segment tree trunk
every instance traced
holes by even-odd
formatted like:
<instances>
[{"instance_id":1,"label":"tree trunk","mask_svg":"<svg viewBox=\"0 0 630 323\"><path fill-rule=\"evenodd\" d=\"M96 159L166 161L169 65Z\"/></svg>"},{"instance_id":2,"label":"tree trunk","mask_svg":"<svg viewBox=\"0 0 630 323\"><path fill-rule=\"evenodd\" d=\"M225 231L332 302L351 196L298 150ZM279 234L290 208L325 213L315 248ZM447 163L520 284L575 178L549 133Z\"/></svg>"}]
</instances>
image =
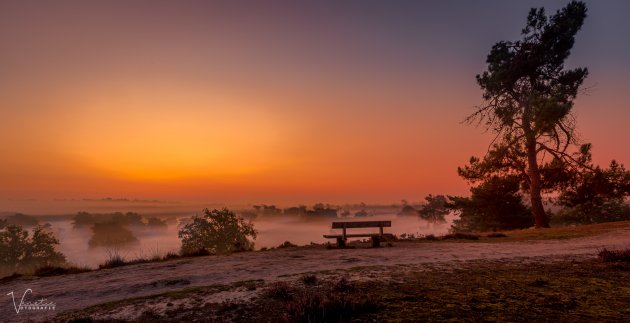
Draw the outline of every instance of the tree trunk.
<instances>
[{"instance_id":1,"label":"tree trunk","mask_svg":"<svg viewBox=\"0 0 630 323\"><path fill-rule=\"evenodd\" d=\"M534 143L534 149L528 148L528 165L529 163L528 173L530 180L530 191L532 212L534 217L535 227L538 228L546 228L550 227L544 208L541 195L541 183L540 172L537 163L536 148Z\"/></svg>"},{"instance_id":2,"label":"tree trunk","mask_svg":"<svg viewBox=\"0 0 630 323\"><path fill-rule=\"evenodd\" d=\"M529 179L532 212L536 228L549 228L549 222L542 202L541 191L541 177L539 168L537 162L537 153L536 136L530 125L530 115L529 117L530 110L526 106L523 118L523 123L526 140L526 144L528 163L528 169L527 171Z\"/></svg>"}]
</instances>

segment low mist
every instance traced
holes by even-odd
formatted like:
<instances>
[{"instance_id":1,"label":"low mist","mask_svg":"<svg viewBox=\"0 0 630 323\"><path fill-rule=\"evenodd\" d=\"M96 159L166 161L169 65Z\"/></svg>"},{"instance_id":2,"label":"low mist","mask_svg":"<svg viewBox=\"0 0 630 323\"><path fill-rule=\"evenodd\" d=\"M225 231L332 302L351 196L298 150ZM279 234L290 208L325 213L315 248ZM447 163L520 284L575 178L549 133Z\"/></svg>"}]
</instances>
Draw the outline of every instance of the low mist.
<instances>
[{"instance_id":1,"label":"low mist","mask_svg":"<svg viewBox=\"0 0 630 323\"><path fill-rule=\"evenodd\" d=\"M195 215L199 215L204 207L200 204L155 201L103 199L105 200L73 200L53 201L51 207L57 214L45 214L40 206L33 206L33 201L14 201L13 206L24 213L3 211L0 215L10 223L18 224L30 229L38 224L48 226L60 243L57 249L65 255L70 263L80 266L97 267L113 254L117 254L129 260L162 256L170 252L178 252L181 246L178 231ZM441 235L447 232L452 222L452 216L446 216L446 223L430 223L415 215L400 215L401 206L375 206L358 205L331 208L327 206L321 210L332 211L318 214L311 211L307 214L285 214L273 206L274 213L257 206L231 206L237 214L253 222L258 234L255 244L255 249L276 247L287 241L297 245L318 244L335 241L323 238L323 234L338 234L340 230L331 230L331 222L340 220L355 221L391 220L392 228L385 228L385 232L394 234L399 236L403 234L419 236L431 234ZM371 229L357 229L356 232L378 232L378 228ZM223 205L210 205L209 208L219 208ZM304 206L293 210L306 210Z\"/></svg>"}]
</instances>

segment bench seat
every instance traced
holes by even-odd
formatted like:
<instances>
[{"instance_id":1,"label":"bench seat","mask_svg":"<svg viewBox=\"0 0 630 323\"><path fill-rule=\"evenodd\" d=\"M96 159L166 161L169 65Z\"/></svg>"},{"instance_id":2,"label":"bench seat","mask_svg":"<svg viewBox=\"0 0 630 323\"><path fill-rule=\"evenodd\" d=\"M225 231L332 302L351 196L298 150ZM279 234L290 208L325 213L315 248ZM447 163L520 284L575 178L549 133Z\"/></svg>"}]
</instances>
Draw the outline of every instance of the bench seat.
<instances>
[{"instance_id":1,"label":"bench seat","mask_svg":"<svg viewBox=\"0 0 630 323\"><path fill-rule=\"evenodd\" d=\"M350 238L357 237L371 237L378 236L376 237L382 236L378 233L368 233L364 234L347 234L344 236ZM328 239L337 238L341 238L345 237L341 234L337 234L339 235L324 235L325 238L330 238Z\"/></svg>"},{"instance_id":2,"label":"bench seat","mask_svg":"<svg viewBox=\"0 0 630 323\"><path fill-rule=\"evenodd\" d=\"M373 247L379 247L381 239L386 235L392 235L390 234L384 234L383 229L385 227L391 227L391 221L354 221L350 222L332 222L332 229L342 229L342 234L325 234L323 238L336 239L338 247L345 247L347 238L360 237L371 237ZM379 233L366 233L348 234L346 229L354 229L357 228L379 228Z\"/></svg>"}]
</instances>

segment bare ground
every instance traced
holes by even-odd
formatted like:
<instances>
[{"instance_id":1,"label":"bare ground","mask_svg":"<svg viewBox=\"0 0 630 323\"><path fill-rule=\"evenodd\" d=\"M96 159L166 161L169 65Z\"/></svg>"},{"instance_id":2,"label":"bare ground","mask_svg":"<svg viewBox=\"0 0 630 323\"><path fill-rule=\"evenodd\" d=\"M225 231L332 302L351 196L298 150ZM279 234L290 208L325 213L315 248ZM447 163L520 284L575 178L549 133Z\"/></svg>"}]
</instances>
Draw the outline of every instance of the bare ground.
<instances>
[{"instance_id":1,"label":"bare ground","mask_svg":"<svg viewBox=\"0 0 630 323\"><path fill-rule=\"evenodd\" d=\"M33 299L45 298L56 303L56 309L15 312L10 295L0 303L0 322L48 319L60 313L85 308L97 304L176 291L191 287L227 285L249 280L271 282L308 272L334 271L359 267L377 267L392 266L420 268L458 264L473 261L498 260L526 262L530 259L549 259L559 256L568 256L574 259L594 258L600 248L618 249L630 247L630 226L625 226L603 234L571 239L527 241L496 243L474 242L394 243L392 247L377 248L337 249L328 250L322 247L311 247L280 249L270 251L242 253L230 255L180 259L155 263L148 263L71 275L48 277L24 277L0 284L0 291L5 294L13 291L20 297L27 288L33 289ZM251 288L219 290L207 295L203 302L214 303L227 299L251 297L256 292ZM132 318L139 313L136 307L133 314L122 307L118 314L108 318ZM147 303L153 303L154 307L167 306L167 304L156 303L147 298Z\"/></svg>"}]
</instances>

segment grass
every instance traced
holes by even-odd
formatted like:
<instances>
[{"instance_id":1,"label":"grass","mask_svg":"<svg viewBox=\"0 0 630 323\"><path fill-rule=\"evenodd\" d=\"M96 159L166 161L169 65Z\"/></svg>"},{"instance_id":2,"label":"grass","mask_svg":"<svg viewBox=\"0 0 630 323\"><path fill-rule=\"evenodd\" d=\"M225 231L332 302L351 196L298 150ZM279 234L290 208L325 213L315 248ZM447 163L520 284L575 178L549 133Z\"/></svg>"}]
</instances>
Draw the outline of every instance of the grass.
<instances>
[{"instance_id":1,"label":"grass","mask_svg":"<svg viewBox=\"0 0 630 323\"><path fill-rule=\"evenodd\" d=\"M92 269L88 267L84 267L68 266L65 267L61 266L47 266L38 268L34 273L34 276L43 277L63 275L73 274L77 274L92 271Z\"/></svg>"},{"instance_id":2,"label":"grass","mask_svg":"<svg viewBox=\"0 0 630 323\"><path fill-rule=\"evenodd\" d=\"M603 234L619 229L630 228L630 221L620 221L618 222L613 222L575 226L559 227L535 229L529 229L506 231L502 233L508 236L506 238L495 240L498 242L503 242L529 240L533 240L570 239Z\"/></svg>"},{"instance_id":3,"label":"grass","mask_svg":"<svg viewBox=\"0 0 630 323\"><path fill-rule=\"evenodd\" d=\"M479 240L480 236L476 234L472 233L458 232L450 234L449 234L442 236L442 240Z\"/></svg>"},{"instance_id":4,"label":"grass","mask_svg":"<svg viewBox=\"0 0 630 323\"><path fill-rule=\"evenodd\" d=\"M75 311L64 312L56 316L52 321L57 322L67 322L71 321L80 322L91 322L93 316L97 313L110 312L128 306L140 305L146 302L157 303L169 303L173 301L210 295L221 292L230 291L241 289L252 291L264 285L264 280L252 280L240 281L230 284L217 284L205 286L188 287L178 290L151 295L123 299L99 304ZM154 312L150 311L152 315L155 319L148 322L163 321L165 318L157 319ZM117 320L108 320L106 319L102 321L119 321Z\"/></svg>"},{"instance_id":5,"label":"grass","mask_svg":"<svg viewBox=\"0 0 630 323\"><path fill-rule=\"evenodd\" d=\"M474 261L450 267L415 267L401 266L364 268L360 275L362 280L354 280L342 271L334 272L332 278L320 273L317 285L307 285L299 276L293 281L268 284L251 300L205 303L183 308L179 307L161 312L142 308L143 303L167 302L183 298L187 304L201 296L227 290L235 290L250 285L258 288L265 284L261 281L249 281L226 285L186 288L180 291L108 303L72 313L59 316L54 320L66 321L72 318L88 318L105 313L115 313L117 308L131 304L138 304L138 313L145 313L154 321L194 321L198 320L284 322L382 322L436 322L449 321L466 322L489 321L544 322L553 321L582 322L586 321L619 322L630 316L630 264L622 262L612 264L598 260L575 261L557 258L554 262L512 261ZM390 278L365 279L370 272L382 272L388 270Z\"/></svg>"},{"instance_id":6,"label":"grass","mask_svg":"<svg viewBox=\"0 0 630 323\"><path fill-rule=\"evenodd\" d=\"M413 239L406 239L401 241L410 241L418 243L432 243L470 241L489 242L497 243L510 242L540 240L565 240L603 234L622 229L630 229L630 221L620 221L616 222L612 222L595 224L572 226L534 229L527 229L504 231L500 233L453 233L440 237L436 237L432 235ZM473 238L474 235L478 236L478 239ZM470 239L466 236L470 234Z\"/></svg>"}]
</instances>

